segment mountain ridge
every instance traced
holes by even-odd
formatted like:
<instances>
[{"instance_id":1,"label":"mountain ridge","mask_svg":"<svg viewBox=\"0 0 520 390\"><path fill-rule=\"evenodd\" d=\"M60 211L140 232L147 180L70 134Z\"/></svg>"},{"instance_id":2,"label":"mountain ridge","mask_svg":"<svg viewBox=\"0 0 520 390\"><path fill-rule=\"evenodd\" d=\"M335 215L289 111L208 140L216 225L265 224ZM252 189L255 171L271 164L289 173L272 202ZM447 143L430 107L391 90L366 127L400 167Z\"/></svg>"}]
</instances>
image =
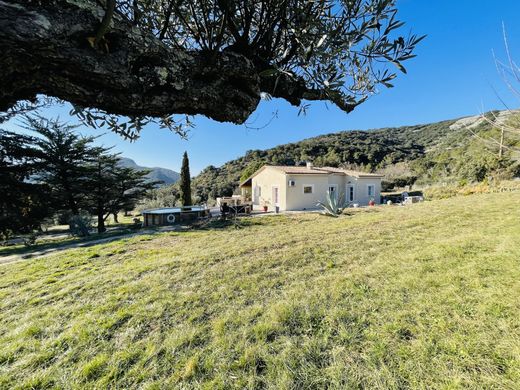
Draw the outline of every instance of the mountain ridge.
<instances>
[{"instance_id":1,"label":"mountain ridge","mask_svg":"<svg viewBox=\"0 0 520 390\"><path fill-rule=\"evenodd\" d=\"M147 176L150 180L157 181L162 181L161 186L174 184L178 181L180 177L179 173L170 169L159 167L146 167L138 165L133 159L126 157L121 157L119 160L119 164L124 167L132 168L138 170L151 170Z\"/></svg>"}]
</instances>

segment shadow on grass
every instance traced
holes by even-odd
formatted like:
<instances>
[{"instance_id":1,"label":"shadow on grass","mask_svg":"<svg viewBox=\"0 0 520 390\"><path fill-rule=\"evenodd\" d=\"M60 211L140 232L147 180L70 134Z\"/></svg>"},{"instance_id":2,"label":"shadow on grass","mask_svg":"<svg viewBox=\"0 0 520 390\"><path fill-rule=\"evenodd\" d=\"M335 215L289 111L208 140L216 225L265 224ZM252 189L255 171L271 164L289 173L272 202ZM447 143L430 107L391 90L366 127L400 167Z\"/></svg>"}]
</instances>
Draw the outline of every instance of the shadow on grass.
<instances>
[{"instance_id":1,"label":"shadow on grass","mask_svg":"<svg viewBox=\"0 0 520 390\"><path fill-rule=\"evenodd\" d=\"M360 214L369 213L378 213L382 211L383 211L381 207L369 207L365 208L350 208L343 211L342 215L347 216L355 216Z\"/></svg>"},{"instance_id":2,"label":"shadow on grass","mask_svg":"<svg viewBox=\"0 0 520 390\"><path fill-rule=\"evenodd\" d=\"M73 237L73 236L58 240L45 241L31 245L17 245L2 247L0 247L0 258L15 255L21 255L25 257L31 257L31 254L56 250L65 247L82 244L86 244L100 240L119 237L124 238L129 234L136 233L140 230L130 229L132 228L125 228L127 229L116 230L103 233L98 233L92 234L86 237Z\"/></svg>"},{"instance_id":3,"label":"shadow on grass","mask_svg":"<svg viewBox=\"0 0 520 390\"><path fill-rule=\"evenodd\" d=\"M254 218L247 216L240 216L235 219L234 217L226 218L227 219L219 218L210 218L212 219L198 221L191 225L191 228L195 230L217 230L233 228L239 229L244 228L251 226L255 226L264 224L258 218Z\"/></svg>"},{"instance_id":4,"label":"shadow on grass","mask_svg":"<svg viewBox=\"0 0 520 390\"><path fill-rule=\"evenodd\" d=\"M92 234L87 237L68 237L61 239L42 241L32 245L17 245L0 247L0 263L2 263L2 258L7 258L11 256L19 256L25 259L45 255L51 252L68 249L76 247L86 247L120 239L128 238L129 235L154 235L160 233L164 233L173 232L180 233L198 230L208 231L213 230L240 229L255 226L268 224L268 218L254 218L247 216L240 216L236 218L233 217L225 219L219 218L212 218L205 220L199 220L187 225L163 226L150 226L143 228L132 228L131 225L126 225L126 228L120 228L102 233L98 233Z\"/></svg>"}]
</instances>

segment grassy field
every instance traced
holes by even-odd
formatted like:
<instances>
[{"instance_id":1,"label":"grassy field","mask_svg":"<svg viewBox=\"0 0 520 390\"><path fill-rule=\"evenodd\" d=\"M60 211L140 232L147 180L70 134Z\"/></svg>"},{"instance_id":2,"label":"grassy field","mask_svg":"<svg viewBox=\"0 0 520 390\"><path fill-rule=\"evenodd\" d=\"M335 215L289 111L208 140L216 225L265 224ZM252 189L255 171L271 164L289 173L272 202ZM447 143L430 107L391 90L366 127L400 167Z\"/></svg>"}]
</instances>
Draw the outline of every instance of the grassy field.
<instances>
[{"instance_id":1,"label":"grassy field","mask_svg":"<svg viewBox=\"0 0 520 390\"><path fill-rule=\"evenodd\" d=\"M49 257L0 266L0 388L167 388L334 389L473 388L520 389L520 193L477 195L429 202L408 207L383 207L335 219L314 214L252 218L241 229L227 228L140 236L93 247L70 250Z\"/></svg>"},{"instance_id":2,"label":"grassy field","mask_svg":"<svg viewBox=\"0 0 520 390\"><path fill-rule=\"evenodd\" d=\"M85 237L76 237L69 235L69 225L60 225L51 227L47 232L41 233L36 236L36 241L31 245L27 245L20 243L9 245L0 245L0 265L2 261L1 257L19 254L21 255L35 251L37 252L69 245L91 241L95 241L100 239L127 234L135 233L135 229L133 229L133 216L125 216L122 212L119 216L119 223L114 223L111 217L106 223L106 227L110 229L106 232L100 234L96 232L94 228L89 236ZM15 238L27 237L30 235L23 235ZM57 238L52 236L58 234Z\"/></svg>"}]
</instances>

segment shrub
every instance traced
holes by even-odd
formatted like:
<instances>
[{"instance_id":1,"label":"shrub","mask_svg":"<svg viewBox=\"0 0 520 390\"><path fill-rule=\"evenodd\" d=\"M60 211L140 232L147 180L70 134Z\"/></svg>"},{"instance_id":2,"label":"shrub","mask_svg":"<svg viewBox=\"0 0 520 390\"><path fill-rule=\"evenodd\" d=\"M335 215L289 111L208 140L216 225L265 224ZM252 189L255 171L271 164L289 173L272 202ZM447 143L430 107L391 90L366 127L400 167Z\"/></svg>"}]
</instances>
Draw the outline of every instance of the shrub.
<instances>
[{"instance_id":1,"label":"shrub","mask_svg":"<svg viewBox=\"0 0 520 390\"><path fill-rule=\"evenodd\" d=\"M0 229L0 244L1 246L5 246L8 245L8 241L13 235L13 231L9 229Z\"/></svg>"},{"instance_id":2,"label":"shrub","mask_svg":"<svg viewBox=\"0 0 520 390\"><path fill-rule=\"evenodd\" d=\"M319 202L316 204L322 208L322 214L330 216L337 217L342 213L346 205L343 200L343 196L341 194L338 198L334 193L327 191L327 196L324 202Z\"/></svg>"},{"instance_id":3,"label":"shrub","mask_svg":"<svg viewBox=\"0 0 520 390\"><path fill-rule=\"evenodd\" d=\"M37 240L37 234L33 232L23 238L23 242L26 247L34 246Z\"/></svg>"},{"instance_id":4,"label":"shrub","mask_svg":"<svg viewBox=\"0 0 520 390\"><path fill-rule=\"evenodd\" d=\"M444 199L457 196L464 196L478 194L504 192L520 191L520 180L510 180L506 181L499 181L493 184L488 184L487 182L465 185L458 185L434 186L426 188L423 191L426 199L430 200L437 199Z\"/></svg>"},{"instance_id":5,"label":"shrub","mask_svg":"<svg viewBox=\"0 0 520 390\"><path fill-rule=\"evenodd\" d=\"M140 218L133 218L133 224L129 227L134 230L140 230L138 229L142 228L143 224Z\"/></svg>"},{"instance_id":6,"label":"shrub","mask_svg":"<svg viewBox=\"0 0 520 390\"><path fill-rule=\"evenodd\" d=\"M83 212L78 215L74 215L69 218L69 228L70 232L73 236L84 237L89 236L92 225L92 217L87 213Z\"/></svg>"},{"instance_id":7,"label":"shrub","mask_svg":"<svg viewBox=\"0 0 520 390\"><path fill-rule=\"evenodd\" d=\"M402 177L398 177L392 178L385 180L382 181L382 190L384 191L388 191L392 190L396 188L401 188L410 187L414 185L417 180L417 176L404 176Z\"/></svg>"}]
</instances>

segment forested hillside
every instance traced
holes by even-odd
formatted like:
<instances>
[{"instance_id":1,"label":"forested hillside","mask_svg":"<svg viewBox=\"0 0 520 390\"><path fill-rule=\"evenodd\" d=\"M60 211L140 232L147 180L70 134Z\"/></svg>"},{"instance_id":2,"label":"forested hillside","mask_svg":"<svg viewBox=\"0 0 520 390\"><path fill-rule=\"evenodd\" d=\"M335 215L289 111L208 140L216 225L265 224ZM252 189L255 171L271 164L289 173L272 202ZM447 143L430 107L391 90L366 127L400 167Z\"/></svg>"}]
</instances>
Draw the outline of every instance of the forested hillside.
<instances>
[{"instance_id":1,"label":"forested hillside","mask_svg":"<svg viewBox=\"0 0 520 390\"><path fill-rule=\"evenodd\" d=\"M429 124L363 131L345 131L306 139L296 143L282 145L266 150L250 150L244 156L226 163L220 167L208 166L193 180L192 186L197 200L204 201L211 200L218 196L232 194L237 188L239 182L247 177L264 164L297 165L310 161L319 166L345 166L371 172L375 171L384 173L386 177L386 188L415 184L465 183L484 181L488 176L509 178L520 175L517 156L508 153L499 159L496 150L481 138L477 138L475 134L485 139L492 136L497 137L498 130L492 129L489 124L476 117L457 120L450 120ZM505 140L511 144L518 144L518 140Z\"/></svg>"}]
</instances>

